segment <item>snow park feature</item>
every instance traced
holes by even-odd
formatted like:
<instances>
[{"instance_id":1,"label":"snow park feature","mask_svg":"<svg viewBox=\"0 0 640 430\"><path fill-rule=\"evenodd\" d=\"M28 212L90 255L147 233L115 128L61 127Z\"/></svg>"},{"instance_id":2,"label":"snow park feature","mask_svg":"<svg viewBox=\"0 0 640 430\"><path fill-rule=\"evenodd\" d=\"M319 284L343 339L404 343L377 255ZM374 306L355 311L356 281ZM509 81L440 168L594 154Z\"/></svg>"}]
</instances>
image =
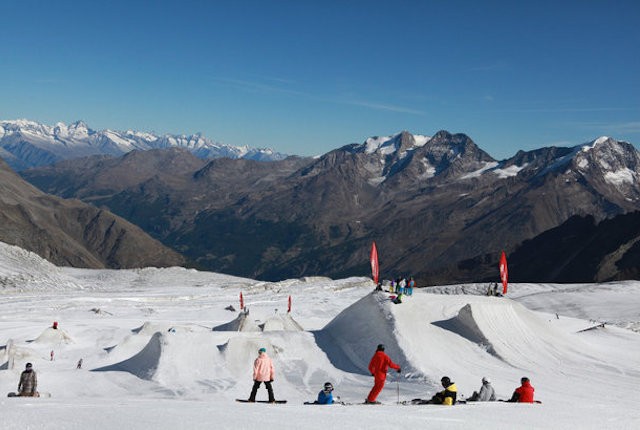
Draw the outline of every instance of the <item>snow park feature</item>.
<instances>
[{"instance_id":1,"label":"snow park feature","mask_svg":"<svg viewBox=\"0 0 640 430\"><path fill-rule=\"evenodd\" d=\"M640 282L632 281L597 284L510 284L508 297L486 296L487 284L459 284L417 289L398 306L367 277L334 280L320 277L265 282L181 268L120 270L92 270L57 267L20 248L0 244L0 383L5 393L16 392L21 371L29 361L38 375L38 390L52 397L0 397L1 428L6 429L136 429L215 428L308 429L345 428L390 429L421 428L457 429L536 428L625 429L640 428L637 397L640 393L640 309ZM523 376L529 377L539 404L476 402L451 406L410 404L413 398L428 399L443 388L439 382L445 374L456 384L460 401L476 391L482 377L490 377L498 399L509 399ZM276 398L288 401L277 406L258 402L267 400L266 390L260 389L254 405L235 401L248 398L253 384L252 365L259 349L266 348L275 366L273 388ZM382 405L360 407L374 383L366 367L378 344L385 344L385 351L403 370L389 372L384 388L377 399ZM303 403L316 398L319 388L330 381L335 404L309 407ZM248 311L229 312L228 305L236 305L241 291ZM289 295L295 298L295 307L287 313ZM57 330L52 329L51 321L60 322Z\"/></svg>"}]
</instances>

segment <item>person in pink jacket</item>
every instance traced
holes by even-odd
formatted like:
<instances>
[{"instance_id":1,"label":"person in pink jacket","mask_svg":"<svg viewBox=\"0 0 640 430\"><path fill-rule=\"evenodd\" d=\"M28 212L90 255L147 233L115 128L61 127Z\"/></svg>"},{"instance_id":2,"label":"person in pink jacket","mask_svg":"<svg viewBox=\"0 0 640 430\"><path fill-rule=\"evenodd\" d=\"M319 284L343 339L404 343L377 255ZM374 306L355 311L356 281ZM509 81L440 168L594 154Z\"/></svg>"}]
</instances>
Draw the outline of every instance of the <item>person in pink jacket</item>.
<instances>
[{"instance_id":1,"label":"person in pink jacket","mask_svg":"<svg viewBox=\"0 0 640 430\"><path fill-rule=\"evenodd\" d=\"M371 404L380 404L376 399L383 388L386 380L388 368L390 367L394 369L399 373L401 372L400 366L392 361L388 355L384 352L385 348L383 344L380 344L370 362L368 368L371 374L374 378L374 385L364 403Z\"/></svg>"},{"instance_id":2,"label":"person in pink jacket","mask_svg":"<svg viewBox=\"0 0 640 430\"><path fill-rule=\"evenodd\" d=\"M259 356L255 359L253 369L253 378L254 382L250 396L248 400L250 402L255 402L257 391L261 384L264 383L268 392L268 402L275 402L275 399L271 383L274 381L274 367L271 359L267 354L265 348L260 348L258 352Z\"/></svg>"}]
</instances>

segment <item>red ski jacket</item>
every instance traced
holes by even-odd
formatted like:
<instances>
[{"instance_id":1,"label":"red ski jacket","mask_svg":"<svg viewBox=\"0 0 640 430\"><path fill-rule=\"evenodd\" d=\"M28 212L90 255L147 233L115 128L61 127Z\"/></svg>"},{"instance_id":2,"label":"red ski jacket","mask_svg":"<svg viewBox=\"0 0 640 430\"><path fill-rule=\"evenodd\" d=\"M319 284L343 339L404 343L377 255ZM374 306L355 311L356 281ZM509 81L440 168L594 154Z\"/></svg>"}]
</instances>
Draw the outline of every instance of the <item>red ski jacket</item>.
<instances>
[{"instance_id":1,"label":"red ski jacket","mask_svg":"<svg viewBox=\"0 0 640 430\"><path fill-rule=\"evenodd\" d=\"M397 370L400 369L400 366L392 361L389 356L384 353L384 351L377 351L372 358L369 364L368 368L371 374L377 379L386 379L386 375L389 367Z\"/></svg>"},{"instance_id":2,"label":"red ski jacket","mask_svg":"<svg viewBox=\"0 0 640 430\"><path fill-rule=\"evenodd\" d=\"M514 391L518 394L517 402L521 402L532 403L534 402L534 388L529 381L526 381Z\"/></svg>"}]
</instances>

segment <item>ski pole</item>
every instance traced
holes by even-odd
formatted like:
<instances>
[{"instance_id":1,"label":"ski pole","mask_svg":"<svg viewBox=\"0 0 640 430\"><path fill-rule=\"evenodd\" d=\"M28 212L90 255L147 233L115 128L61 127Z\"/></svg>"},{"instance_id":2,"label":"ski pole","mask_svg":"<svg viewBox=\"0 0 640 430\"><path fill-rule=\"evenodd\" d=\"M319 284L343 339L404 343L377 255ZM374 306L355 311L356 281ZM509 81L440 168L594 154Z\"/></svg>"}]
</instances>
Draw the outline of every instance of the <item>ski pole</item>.
<instances>
[{"instance_id":1,"label":"ski pole","mask_svg":"<svg viewBox=\"0 0 640 430\"><path fill-rule=\"evenodd\" d=\"M400 404L399 395L399 381L400 380L396 379L397 387L397 404Z\"/></svg>"}]
</instances>

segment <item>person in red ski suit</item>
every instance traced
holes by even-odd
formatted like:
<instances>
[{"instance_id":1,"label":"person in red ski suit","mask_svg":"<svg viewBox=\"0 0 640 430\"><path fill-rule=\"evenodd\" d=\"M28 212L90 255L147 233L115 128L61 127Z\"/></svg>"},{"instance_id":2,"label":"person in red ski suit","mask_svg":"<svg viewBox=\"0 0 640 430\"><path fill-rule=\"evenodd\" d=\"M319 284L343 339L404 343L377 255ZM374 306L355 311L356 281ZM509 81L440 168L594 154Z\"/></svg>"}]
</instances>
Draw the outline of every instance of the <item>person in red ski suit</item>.
<instances>
[{"instance_id":1,"label":"person in red ski suit","mask_svg":"<svg viewBox=\"0 0 640 430\"><path fill-rule=\"evenodd\" d=\"M374 385L364 403L380 403L375 400L383 388L385 383L388 369L390 367L396 370L399 374L402 371L399 365L393 362L390 358L384 351L385 348L383 344L379 344L377 349L370 362L368 368L371 374L374 378Z\"/></svg>"},{"instance_id":2,"label":"person in red ski suit","mask_svg":"<svg viewBox=\"0 0 640 430\"><path fill-rule=\"evenodd\" d=\"M530 379L524 376L521 380L521 387L516 388L511 398L507 402L515 402L534 403L534 387L530 383Z\"/></svg>"}]
</instances>

